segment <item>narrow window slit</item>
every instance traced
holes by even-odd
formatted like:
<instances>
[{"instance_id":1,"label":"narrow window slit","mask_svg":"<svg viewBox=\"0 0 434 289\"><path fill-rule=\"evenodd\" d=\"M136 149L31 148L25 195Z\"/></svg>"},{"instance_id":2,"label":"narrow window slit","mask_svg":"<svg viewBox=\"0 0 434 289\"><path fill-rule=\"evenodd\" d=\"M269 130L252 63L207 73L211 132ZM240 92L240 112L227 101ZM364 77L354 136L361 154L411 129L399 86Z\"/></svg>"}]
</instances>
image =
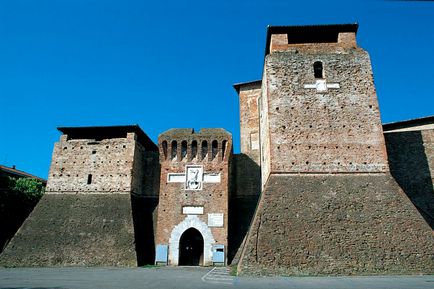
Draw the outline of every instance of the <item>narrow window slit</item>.
<instances>
[{"instance_id":1,"label":"narrow window slit","mask_svg":"<svg viewBox=\"0 0 434 289\"><path fill-rule=\"evenodd\" d=\"M314 77L318 79L320 79L324 78L323 69L323 63L320 61L316 61L313 66L314 70Z\"/></svg>"},{"instance_id":2,"label":"narrow window slit","mask_svg":"<svg viewBox=\"0 0 434 289\"><path fill-rule=\"evenodd\" d=\"M176 159L177 153L177 143L176 141L172 141L171 146L171 158L172 160Z\"/></svg>"},{"instance_id":3,"label":"narrow window slit","mask_svg":"<svg viewBox=\"0 0 434 289\"><path fill-rule=\"evenodd\" d=\"M202 140L201 150L201 154L202 160L205 159L208 153L208 144L206 140L204 140L203 142Z\"/></svg>"},{"instance_id":4,"label":"narrow window slit","mask_svg":"<svg viewBox=\"0 0 434 289\"><path fill-rule=\"evenodd\" d=\"M182 141L181 146L181 159L184 159L187 155L187 141L183 140L185 141Z\"/></svg>"},{"instance_id":5,"label":"narrow window slit","mask_svg":"<svg viewBox=\"0 0 434 289\"><path fill-rule=\"evenodd\" d=\"M192 140L191 149L191 159L193 159L197 157L197 151L198 147L197 142L195 139L193 142Z\"/></svg>"}]
</instances>

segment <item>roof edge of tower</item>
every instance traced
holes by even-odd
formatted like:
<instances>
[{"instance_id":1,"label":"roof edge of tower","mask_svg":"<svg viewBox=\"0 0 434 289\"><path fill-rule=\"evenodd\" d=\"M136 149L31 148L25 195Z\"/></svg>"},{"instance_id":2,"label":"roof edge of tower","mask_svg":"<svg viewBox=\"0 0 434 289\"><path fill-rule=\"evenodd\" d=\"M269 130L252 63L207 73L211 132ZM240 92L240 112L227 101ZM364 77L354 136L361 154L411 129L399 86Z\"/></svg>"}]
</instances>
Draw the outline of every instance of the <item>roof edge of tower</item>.
<instances>
[{"instance_id":1,"label":"roof edge of tower","mask_svg":"<svg viewBox=\"0 0 434 289\"><path fill-rule=\"evenodd\" d=\"M67 127L57 127L57 130L71 138L106 138L119 137L124 134L131 132L134 132L137 136L138 142L142 144L147 150L155 151L159 148L140 127L137 123L132 125L121 125L99 126L89 126Z\"/></svg>"},{"instance_id":2,"label":"roof edge of tower","mask_svg":"<svg viewBox=\"0 0 434 289\"><path fill-rule=\"evenodd\" d=\"M260 85L259 86L262 84L262 80L255 80L253 81L244 82L236 83L233 86L233 88L237 91L235 92L239 93L241 88L244 87Z\"/></svg>"},{"instance_id":3,"label":"roof edge of tower","mask_svg":"<svg viewBox=\"0 0 434 289\"><path fill-rule=\"evenodd\" d=\"M304 25L278 26L268 25L267 28L266 45L265 52L265 56L269 54L270 52L271 34L297 34L299 35L308 33L312 33L337 32L337 33L342 32L352 32L357 34L359 25L357 22L352 24L333 24L311 25Z\"/></svg>"}]
</instances>

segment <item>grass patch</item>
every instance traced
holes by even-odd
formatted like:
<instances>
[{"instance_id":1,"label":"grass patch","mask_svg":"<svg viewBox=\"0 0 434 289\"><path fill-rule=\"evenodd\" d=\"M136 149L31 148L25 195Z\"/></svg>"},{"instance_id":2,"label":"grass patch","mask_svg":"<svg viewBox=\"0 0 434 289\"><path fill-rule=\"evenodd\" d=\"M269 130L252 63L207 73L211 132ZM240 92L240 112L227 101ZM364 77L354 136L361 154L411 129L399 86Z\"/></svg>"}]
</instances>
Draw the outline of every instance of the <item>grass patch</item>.
<instances>
[{"instance_id":1,"label":"grass patch","mask_svg":"<svg viewBox=\"0 0 434 289\"><path fill-rule=\"evenodd\" d=\"M230 266L230 270L229 272L230 276L237 276L237 266Z\"/></svg>"}]
</instances>

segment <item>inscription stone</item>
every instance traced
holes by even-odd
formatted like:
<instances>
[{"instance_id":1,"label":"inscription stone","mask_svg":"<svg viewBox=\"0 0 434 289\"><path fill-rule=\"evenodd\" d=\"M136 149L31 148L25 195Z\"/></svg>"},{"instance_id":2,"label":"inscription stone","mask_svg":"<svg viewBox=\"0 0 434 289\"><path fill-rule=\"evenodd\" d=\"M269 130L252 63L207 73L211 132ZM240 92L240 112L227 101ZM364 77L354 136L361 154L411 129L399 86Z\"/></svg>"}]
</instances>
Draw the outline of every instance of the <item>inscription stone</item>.
<instances>
[{"instance_id":1,"label":"inscription stone","mask_svg":"<svg viewBox=\"0 0 434 289\"><path fill-rule=\"evenodd\" d=\"M211 227L223 227L224 223L224 214L222 213L212 213L208 214L208 226Z\"/></svg>"}]
</instances>

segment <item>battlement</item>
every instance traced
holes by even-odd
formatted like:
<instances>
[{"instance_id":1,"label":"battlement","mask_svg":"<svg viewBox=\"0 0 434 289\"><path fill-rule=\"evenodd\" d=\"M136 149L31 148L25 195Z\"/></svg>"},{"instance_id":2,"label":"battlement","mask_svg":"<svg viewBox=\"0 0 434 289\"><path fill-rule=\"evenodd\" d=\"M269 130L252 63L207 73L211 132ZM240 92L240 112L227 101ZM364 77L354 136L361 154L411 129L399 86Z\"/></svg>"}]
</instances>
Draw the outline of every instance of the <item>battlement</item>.
<instances>
[{"instance_id":1,"label":"battlement","mask_svg":"<svg viewBox=\"0 0 434 289\"><path fill-rule=\"evenodd\" d=\"M219 128L209 128L207 129L202 129L198 132L196 132L192 129L171 129L161 134L158 139L160 154L160 162L180 162L203 161L208 161L227 162L232 151L232 137L230 133L223 129Z\"/></svg>"},{"instance_id":2,"label":"battlement","mask_svg":"<svg viewBox=\"0 0 434 289\"><path fill-rule=\"evenodd\" d=\"M333 25L321 25L299 26L268 26L267 33L266 55L279 51L293 50L298 52L300 51L312 51L317 52L317 49L332 49L353 48L357 48L356 35L358 28L358 24L335 24Z\"/></svg>"},{"instance_id":3,"label":"battlement","mask_svg":"<svg viewBox=\"0 0 434 289\"><path fill-rule=\"evenodd\" d=\"M146 150L153 151L157 151L157 147L147 135L143 131L138 125L125 125L123 126L99 126L77 127L58 127L57 129L62 133L61 140L65 141L78 140L86 140L93 141L96 145L99 141L119 138L120 139L131 138L138 141Z\"/></svg>"}]
</instances>

